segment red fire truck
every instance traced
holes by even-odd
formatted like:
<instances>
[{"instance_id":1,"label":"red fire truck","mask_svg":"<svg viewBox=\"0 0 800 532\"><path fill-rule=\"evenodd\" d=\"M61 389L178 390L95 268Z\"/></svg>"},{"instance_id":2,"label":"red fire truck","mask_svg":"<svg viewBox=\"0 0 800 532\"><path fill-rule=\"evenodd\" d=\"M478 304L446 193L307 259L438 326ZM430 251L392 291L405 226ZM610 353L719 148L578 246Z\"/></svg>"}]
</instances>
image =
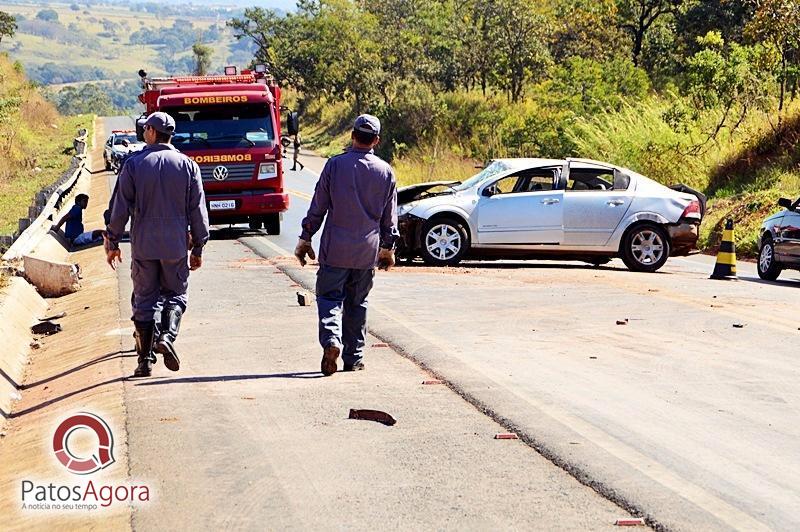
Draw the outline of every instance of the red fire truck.
<instances>
[{"instance_id":1,"label":"red fire truck","mask_svg":"<svg viewBox=\"0 0 800 532\"><path fill-rule=\"evenodd\" d=\"M281 136L281 90L260 64L253 71L247 70L237 73L235 67L225 67L225 75L157 77L149 78L144 70L139 71L144 92L138 97L147 109L137 122L137 134L142 139L144 118L152 112L161 111L170 114L176 121L176 130L173 140L174 146L198 163L201 171L211 224L229 224L248 223L252 229L265 228L269 234L280 234L281 213L288 209L289 199L284 187ZM297 113L289 112L287 116L287 135L296 135L298 126Z\"/></svg>"}]
</instances>

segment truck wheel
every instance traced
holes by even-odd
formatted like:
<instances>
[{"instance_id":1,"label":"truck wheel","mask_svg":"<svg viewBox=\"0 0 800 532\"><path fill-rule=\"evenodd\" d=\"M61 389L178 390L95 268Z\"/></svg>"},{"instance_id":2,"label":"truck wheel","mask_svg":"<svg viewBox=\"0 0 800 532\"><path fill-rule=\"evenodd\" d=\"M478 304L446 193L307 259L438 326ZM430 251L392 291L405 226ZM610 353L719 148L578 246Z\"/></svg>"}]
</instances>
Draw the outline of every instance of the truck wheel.
<instances>
[{"instance_id":1,"label":"truck wheel","mask_svg":"<svg viewBox=\"0 0 800 532\"><path fill-rule=\"evenodd\" d=\"M421 255L426 264L437 266L450 266L458 264L470 247L469 234L461 222L451 218L437 218L425 221L421 233Z\"/></svg>"},{"instance_id":2,"label":"truck wheel","mask_svg":"<svg viewBox=\"0 0 800 532\"><path fill-rule=\"evenodd\" d=\"M765 280L774 281L780 275L782 268L775 258L774 245L771 237L766 236L763 241L759 254L757 271L760 278Z\"/></svg>"},{"instance_id":3,"label":"truck wheel","mask_svg":"<svg viewBox=\"0 0 800 532\"><path fill-rule=\"evenodd\" d=\"M269 235L280 235L281 229L281 225L280 214L272 214L264 217L264 226L266 230Z\"/></svg>"},{"instance_id":4,"label":"truck wheel","mask_svg":"<svg viewBox=\"0 0 800 532\"><path fill-rule=\"evenodd\" d=\"M663 266L670 254L670 242L664 229L656 224L645 223L636 226L629 230L623 239L621 253L622 260L630 270L640 272L655 272Z\"/></svg>"}]
</instances>

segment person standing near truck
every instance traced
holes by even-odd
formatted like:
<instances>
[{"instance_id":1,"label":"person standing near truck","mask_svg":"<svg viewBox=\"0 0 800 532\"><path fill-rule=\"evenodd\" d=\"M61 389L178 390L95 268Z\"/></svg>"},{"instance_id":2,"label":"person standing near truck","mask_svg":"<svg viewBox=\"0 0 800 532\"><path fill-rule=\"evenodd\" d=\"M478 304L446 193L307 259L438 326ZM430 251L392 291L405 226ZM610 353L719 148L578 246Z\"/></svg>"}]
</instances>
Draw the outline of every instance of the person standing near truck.
<instances>
[{"instance_id":1,"label":"person standing near truck","mask_svg":"<svg viewBox=\"0 0 800 532\"><path fill-rule=\"evenodd\" d=\"M304 165L299 161L299 157L301 146L301 141L300 134L298 133L294 135L293 146L294 149L293 154L293 164L292 171L297 171L297 165L301 166L300 167L300 171L304 169Z\"/></svg>"},{"instance_id":2,"label":"person standing near truck","mask_svg":"<svg viewBox=\"0 0 800 532\"><path fill-rule=\"evenodd\" d=\"M168 369L176 372L181 366L174 344L179 331L181 319L186 310L189 271L202 267L202 250L209 237L209 223L199 167L196 163L175 149L170 142L176 128L172 116L162 112L154 112L144 122L145 148L128 159L120 172L107 227L107 261L113 269L122 259L119 244L130 216L131 220L131 276L133 283L132 303L138 361L134 377L150 376L155 359L154 351L161 354ZM192 241L191 252L187 260L187 227ZM161 318L156 339L156 318L160 308Z\"/></svg>"},{"instance_id":3,"label":"person standing near truck","mask_svg":"<svg viewBox=\"0 0 800 532\"><path fill-rule=\"evenodd\" d=\"M325 377L337 372L337 359L341 353L345 371L364 370L363 351L366 341L367 297L372 287L376 266L388 270L395 264L393 247L398 236L396 179L392 167L373 153L373 149L380 141L380 122L375 116L361 115L355 121L352 133L352 146L348 151L328 160L320 176L306 217L302 222L302 232L294 254L304 267L307 258L316 258L310 241L327 217L320 244L320 253L316 287L319 322L319 339L323 352L321 370Z\"/></svg>"}]
</instances>

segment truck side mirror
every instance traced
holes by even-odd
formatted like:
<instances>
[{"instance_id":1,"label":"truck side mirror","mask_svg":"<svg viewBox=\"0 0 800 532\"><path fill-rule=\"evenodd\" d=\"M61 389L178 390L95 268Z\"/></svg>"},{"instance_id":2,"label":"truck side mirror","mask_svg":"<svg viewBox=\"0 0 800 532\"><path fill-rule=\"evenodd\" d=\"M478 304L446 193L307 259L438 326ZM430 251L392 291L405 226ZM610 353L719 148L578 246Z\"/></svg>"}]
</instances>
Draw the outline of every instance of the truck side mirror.
<instances>
[{"instance_id":1,"label":"truck side mirror","mask_svg":"<svg viewBox=\"0 0 800 532\"><path fill-rule=\"evenodd\" d=\"M792 210L793 204L792 200L788 198L780 198L778 201L778 205L781 207Z\"/></svg>"},{"instance_id":2,"label":"truck side mirror","mask_svg":"<svg viewBox=\"0 0 800 532\"><path fill-rule=\"evenodd\" d=\"M147 117L143 116L136 120L136 137L139 142L144 142L144 123Z\"/></svg>"},{"instance_id":3,"label":"truck side mirror","mask_svg":"<svg viewBox=\"0 0 800 532\"><path fill-rule=\"evenodd\" d=\"M299 130L299 117L297 112L290 112L287 116L287 135L294 135L298 134Z\"/></svg>"}]
</instances>

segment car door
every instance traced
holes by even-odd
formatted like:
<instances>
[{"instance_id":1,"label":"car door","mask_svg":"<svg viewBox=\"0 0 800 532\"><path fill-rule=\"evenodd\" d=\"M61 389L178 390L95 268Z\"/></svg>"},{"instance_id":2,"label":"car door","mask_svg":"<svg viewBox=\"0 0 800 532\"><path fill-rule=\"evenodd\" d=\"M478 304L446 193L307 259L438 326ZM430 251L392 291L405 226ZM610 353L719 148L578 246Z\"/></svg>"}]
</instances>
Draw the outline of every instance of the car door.
<instances>
[{"instance_id":1,"label":"car door","mask_svg":"<svg viewBox=\"0 0 800 532\"><path fill-rule=\"evenodd\" d=\"M562 234L563 191L557 189L558 170L554 168L535 168L516 172L492 181L480 187L477 209L478 244L509 244L513 245L536 244L560 244Z\"/></svg>"},{"instance_id":2,"label":"car door","mask_svg":"<svg viewBox=\"0 0 800 532\"><path fill-rule=\"evenodd\" d=\"M630 177L617 169L591 164L570 161L566 178L566 189L564 193L564 246L605 246L631 205L633 197Z\"/></svg>"},{"instance_id":3,"label":"car door","mask_svg":"<svg viewBox=\"0 0 800 532\"><path fill-rule=\"evenodd\" d=\"M777 229L777 237L775 243L775 248L776 256L783 262L800 262L800 211L800 198L793 205L792 210L787 210Z\"/></svg>"}]
</instances>

